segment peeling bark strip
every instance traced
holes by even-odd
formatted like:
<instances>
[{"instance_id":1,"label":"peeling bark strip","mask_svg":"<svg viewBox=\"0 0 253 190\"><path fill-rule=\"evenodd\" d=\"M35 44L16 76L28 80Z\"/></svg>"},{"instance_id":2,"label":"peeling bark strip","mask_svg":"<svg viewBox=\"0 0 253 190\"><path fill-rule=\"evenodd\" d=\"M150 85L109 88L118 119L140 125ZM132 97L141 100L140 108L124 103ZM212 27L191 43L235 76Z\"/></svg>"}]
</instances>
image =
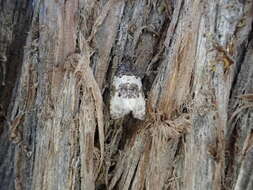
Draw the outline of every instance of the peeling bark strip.
<instances>
[{"instance_id":1,"label":"peeling bark strip","mask_svg":"<svg viewBox=\"0 0 253 190\"><path fill-rule=\"evenodd\" d=\"M253 154L253 137L252 133L253 113L252 99L253 89L253 41L252 37L253 1L231 0L198 0L192 1L180 0L176 1L168 0L84 0L28 0L18 1L0 0L0 59L1 64L0 89L0 189L9 190L55 190L132 189L163 190L253 190L252 168ZM126 57L130 57L135 67L142 71L141 81L147 105L145 121L140 121L128 116L117 120L110 120L110 89L116 70Z\"/></svg>"},{"instance_id":2,"label":"peeling bark strip","mask_svg":"<svg viewBox=\"0 0 253 190\"><path fill-rule=\"evenodd\" d=\"M87 47L84 49L85 55L82 55L74 54L69 57L68 56L66 71L72 69L68 67L74 67L74 73L77 78L78 78L77 83L77 87L80 88L87 88L87 90L91 93L93 100L94 104L93 106L95 109L95 115L91 118L87 118L87 120L94 119L95 116L95 120L97 124L98 128L100 147L101 154L99 167L98 171L98 173L101 168L103 162L104 152L104 130L103 109L103 101L100 90L91 70L89 66L90 62L90 54ZM94 127L93 125L94 131L93 136L92 136L94 139L96 124ZM90 154L89 150L86 154ZM85 94L81 95L85 97ZM83 124L84 124L86 120L84 120ZM92 145L94 144L92 141Z\"/></svg>"}]
</instances>

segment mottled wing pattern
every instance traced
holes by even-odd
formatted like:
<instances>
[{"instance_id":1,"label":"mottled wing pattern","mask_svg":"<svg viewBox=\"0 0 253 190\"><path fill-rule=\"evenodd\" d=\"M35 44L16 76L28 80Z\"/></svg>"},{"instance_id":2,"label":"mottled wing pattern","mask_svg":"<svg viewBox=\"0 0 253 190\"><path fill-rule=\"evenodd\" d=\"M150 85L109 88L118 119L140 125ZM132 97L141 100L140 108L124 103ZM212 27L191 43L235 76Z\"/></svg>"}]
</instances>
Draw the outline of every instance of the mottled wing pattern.
<instances>
[{"instance_id":1,"label":"mottled wing pattern","mask_svg":"<svg viewBox=\"0 0 253 190\"><path fill-rule=\"evenodd\" d=\"M143 93L141 80L140 77L126 75L123 75L119 76L115 76L113 80L112 87L113 89L111 93L110 108L110 114L113 120L114 119L118 119L123 117L131 112L132 112L133 117L137 119L144 120L145 116L146 109L145 100Z\"/></svg>"}]
</instances>

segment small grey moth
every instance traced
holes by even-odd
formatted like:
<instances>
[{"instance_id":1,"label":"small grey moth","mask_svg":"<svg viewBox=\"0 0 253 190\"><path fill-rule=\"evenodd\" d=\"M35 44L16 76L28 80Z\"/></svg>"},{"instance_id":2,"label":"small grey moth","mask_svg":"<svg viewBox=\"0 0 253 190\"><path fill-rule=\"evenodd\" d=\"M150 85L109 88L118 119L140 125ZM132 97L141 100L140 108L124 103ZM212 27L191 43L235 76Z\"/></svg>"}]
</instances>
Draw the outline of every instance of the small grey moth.
<instances>
[{"instance_id":1,"label":"small grey moth","mask_svg":"<svg viewBox=\"0 0 253 190\"><path fill-rule=\"evenodd\" d=\"M110 114L113 120L114 119L119 119L132 112L133 117L137 119L144 120L145 116L146 109L146 105L144 96L142 88L142 85L141 78L137 76L133 75L126 75L123 74L119 75L115 75L113 79L112 86L111 94L110 107Z\"/></svg>"}]
</instances>

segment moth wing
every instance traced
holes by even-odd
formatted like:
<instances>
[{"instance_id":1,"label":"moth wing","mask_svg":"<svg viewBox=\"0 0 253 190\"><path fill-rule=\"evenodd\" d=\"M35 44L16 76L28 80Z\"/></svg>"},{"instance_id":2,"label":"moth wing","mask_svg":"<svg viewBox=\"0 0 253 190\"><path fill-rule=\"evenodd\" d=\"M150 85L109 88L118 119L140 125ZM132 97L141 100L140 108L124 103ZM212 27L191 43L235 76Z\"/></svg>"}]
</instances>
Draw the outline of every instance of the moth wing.
<instances>
[{"instance_id":1,"label":"moth wing","mask_svg":"<svg viewBox=\"0 0 253 190\"><path fill-rule=\"evenodd\" d=\"M116 96L114 96L111 98L110 105L110 114L112 119L118 119L123 117L129 113L131 111L124 106L125 102L124 103L124 99L121 98Z\"/></svg>"},{"instance_id":2,"label":"moth wing","mask_svg":"<svg viewBox=\"0 0 253 190\"><path fill-rule=\"evenodd\" d=\"M140 120L144 120L145 118L146 109L145 98L142 96L140 96L136 101L136 103L134 109L132 111L133 117Z\"/></svg>"}]
</instances>

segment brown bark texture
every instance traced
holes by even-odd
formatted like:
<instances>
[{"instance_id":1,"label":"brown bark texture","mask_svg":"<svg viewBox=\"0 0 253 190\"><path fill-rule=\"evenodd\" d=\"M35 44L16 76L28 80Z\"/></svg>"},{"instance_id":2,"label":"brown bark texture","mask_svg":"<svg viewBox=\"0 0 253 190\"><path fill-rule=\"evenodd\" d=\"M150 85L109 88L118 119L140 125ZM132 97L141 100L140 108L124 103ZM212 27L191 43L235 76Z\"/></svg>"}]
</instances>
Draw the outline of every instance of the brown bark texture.
<instances>
[{"instance_id":1,"label":"brown bark texture","mask_svg":"<svg viewBox=\"0 0 253 190\"><path fill-rule=\"evenodd\" d=\"M248 0L68 0L0 0L0 167L0 190L100 190L104 189L115 190L247 190L253 190L253 37L252 33L253 15L253 2ZM146 117L144 121L138 120L129 115L117 120L110 119L109 107L111 84L117 68L126 59L135 65L142 79L146 103Z\"/></svg>"}]
</instances>

